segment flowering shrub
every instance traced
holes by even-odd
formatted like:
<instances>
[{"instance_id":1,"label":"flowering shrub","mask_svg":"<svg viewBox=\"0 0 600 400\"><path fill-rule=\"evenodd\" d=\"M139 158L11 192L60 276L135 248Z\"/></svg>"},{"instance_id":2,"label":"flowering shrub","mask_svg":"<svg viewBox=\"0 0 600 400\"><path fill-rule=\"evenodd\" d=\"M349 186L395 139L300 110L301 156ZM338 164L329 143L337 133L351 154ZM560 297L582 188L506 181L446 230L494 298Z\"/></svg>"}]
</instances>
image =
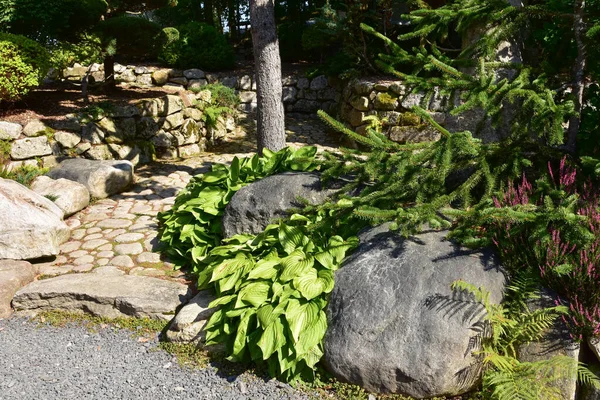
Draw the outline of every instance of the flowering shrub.
<instances>
[{"instance_id":1,"label":"flowering shrub","mask_svg":"<svg viewBox=\"0 0 600 400\"><path fill-rule=\"evenodd\" d=\"M493 208L482 208L468 212L462 219L462 224L474 227L480 237L485 239L495 247L513 276L534 271L542 283L556 291L562 299L569 303L570 313L564 318L572 329L573 337L580 340L586 337L600 335L600 244L600 213L598 209L600 194L595 185L589 181L581 183L576 169L568 165L564 157L557 167L548 162L548 176L530 183L524 174L519 183L509 181L506 189L493 199Z\"/></svg>"}]
</instances>

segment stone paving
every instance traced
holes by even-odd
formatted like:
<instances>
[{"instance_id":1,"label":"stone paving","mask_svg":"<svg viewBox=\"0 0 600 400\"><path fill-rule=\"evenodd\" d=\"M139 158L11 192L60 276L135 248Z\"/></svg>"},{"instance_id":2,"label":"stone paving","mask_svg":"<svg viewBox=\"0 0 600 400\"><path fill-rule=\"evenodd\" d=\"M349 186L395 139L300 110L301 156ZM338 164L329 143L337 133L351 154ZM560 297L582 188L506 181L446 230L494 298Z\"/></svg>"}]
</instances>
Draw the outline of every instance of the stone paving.
<instances>
[{"instance_id":1,"label":"stone paving","mask_svg":"<svg viewBox=\"0 0 600 400\"><path fill-rule=\"evenodd\" d=\"M130 191L94 202L89 207L67 219L66 223L72 230L71 239L61 246L60 255L51 261L38 264L40 277L47 277L73 273L87 273L98 267L115 266L130 275L152 276L186 283L186 277L183 272L174 270L174 265L162 257L159 251L157 213L170 209L178 192L188 183L192 176L207 171L212 163L229 163L234 156L243 157L253 155L256 149L256 137L246 132L255 132L253 121L242 121L245 129L221 143L215 145L201 157L175 162L159 162L141 167L135 171L136 181ZM339 134L328 130L320 120L312 116L291 115L286 118L287 141L290 146L316 145L320 150L335 150L339 145Z\"/></svg>"}]
</instances>

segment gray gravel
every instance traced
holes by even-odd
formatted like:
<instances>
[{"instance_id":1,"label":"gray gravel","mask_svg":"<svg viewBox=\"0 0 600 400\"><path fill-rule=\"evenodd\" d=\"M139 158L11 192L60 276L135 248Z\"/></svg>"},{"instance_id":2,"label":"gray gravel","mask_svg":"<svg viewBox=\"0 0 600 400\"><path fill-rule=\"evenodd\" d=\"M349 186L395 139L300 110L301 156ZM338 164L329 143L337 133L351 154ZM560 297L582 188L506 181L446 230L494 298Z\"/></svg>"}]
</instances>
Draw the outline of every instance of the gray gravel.
<instances>
[{"instance_id":1,"label":"gray gravel","mask_svg":"<svg viewBox=\"0 0 600 400\"><path fill-rule=\"evenodd\" d=\"M41 325L36 322L14 317L0 321L0 400L17 399L21 400L72 399L290 399L307 399L308 395L296 391L288 385L274 380L262 379L247 372L240 375L230 375L224 370L213 367L202 369L181 368L170 354L157 348L157 339L143 343L132 337L131 332L107 327L94 333L81 326L54 327Z\"/></svg>"}]
</instances>

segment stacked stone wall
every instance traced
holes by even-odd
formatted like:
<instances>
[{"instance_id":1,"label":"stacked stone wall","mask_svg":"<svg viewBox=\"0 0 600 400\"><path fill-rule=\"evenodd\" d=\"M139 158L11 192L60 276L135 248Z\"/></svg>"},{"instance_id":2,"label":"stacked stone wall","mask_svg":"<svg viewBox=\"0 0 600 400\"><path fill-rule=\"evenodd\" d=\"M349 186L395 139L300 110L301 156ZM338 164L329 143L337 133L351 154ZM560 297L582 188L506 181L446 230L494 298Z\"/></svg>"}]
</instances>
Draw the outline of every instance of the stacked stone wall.
<instances>
[{"instance_id":1,"label":"stacked stone wall","mask_svg":"<svg viewBox=\"0 0 600 400\"><path fill-rule=\"evenodd\" d=\"M161 87L178 91L187 90L201 90L206 84L220 83L235 90L239 94L241 102L239 110L246 113L252 113L256 111L257 104L256 83L254 75L243 73L207 73L198 69L181 70L154 66L140 66L115 64L115 80L122 84L143 87ZM341 99L342 87L342 82L336 79L329 79L323 75L312 78L303 77L298 74L293 73L284 75L282 79L283 91L283 101L287 112L308 113L314 113L320 109L330 112L334 112ZM68 80L79 82L89 70L93 81L102 81L104 77L103 66L98 63L88 67L77 64L62 71L62 76Z\"/></svg>"},{"instance_id":2,"label":"stacked stone wall","mask_svg":"<svg viewBox=\"0 0 600 400\"><path fill-rule=\"evenodd\" d=\"M45 123L36 119L23 126L15 123L0 121L0 144L4 159L9 158L8 167L17 167L25 165L52 167L63 157L83 157L96 160L127 159L134 164L149 163L154 157L169 159L195 157L205 150L207 141L222 137L236 129L235 119L231 116L220 118L216 127L207 127L203 120L202 107L210 102L211 93L207 90L194 94L189 92L163 96L155 99L144 99L132 104L106 106L105 109L91 108L77 115L70 115L65 119Z\"/></svg>"}]
</instances>

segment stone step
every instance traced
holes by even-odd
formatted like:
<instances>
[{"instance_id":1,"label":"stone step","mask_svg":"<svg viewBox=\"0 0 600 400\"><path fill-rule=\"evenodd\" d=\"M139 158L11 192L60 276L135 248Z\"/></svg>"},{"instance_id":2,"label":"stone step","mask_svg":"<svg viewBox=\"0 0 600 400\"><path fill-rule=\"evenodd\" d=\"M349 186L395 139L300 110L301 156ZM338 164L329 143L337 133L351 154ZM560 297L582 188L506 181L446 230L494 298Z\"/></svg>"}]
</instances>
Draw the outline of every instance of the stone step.
<instances>
[{"instance_id":1,"label":"stone step","mask_svg":"<svg viewBox=\"0 0 600 400\"><path fill-rule=\"evenodd\" d=\"M170 320L179 306L186 303L194 294L193 288L180 283L144 276L127 275L116 267L108 266L95 269L92 273L80 274L68 274L53 278L36 281L18 291L13 299L13 306L16 311L38 312L52 310L81 311L98 316L113 318L128 316L133 317L147 317L155 319Z\"/></svg>"}]
</instances>

